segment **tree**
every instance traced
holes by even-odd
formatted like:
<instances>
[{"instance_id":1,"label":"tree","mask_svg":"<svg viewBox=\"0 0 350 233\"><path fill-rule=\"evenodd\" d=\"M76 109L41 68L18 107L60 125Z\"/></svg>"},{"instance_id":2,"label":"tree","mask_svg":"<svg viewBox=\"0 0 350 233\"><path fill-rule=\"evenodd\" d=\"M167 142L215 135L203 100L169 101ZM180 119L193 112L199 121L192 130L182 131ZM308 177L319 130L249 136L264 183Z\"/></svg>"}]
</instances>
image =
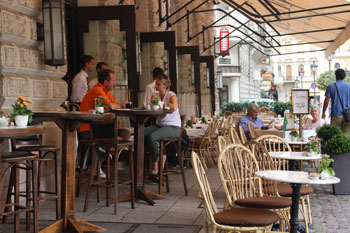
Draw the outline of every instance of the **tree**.
<instances>
[{"instance_id":1,"label":"tree","mask_svg":"<svg viewBox=\"0 0 350 233\"><path fill-rule=\"evenodd\" d=\"M318 79L316 81L319 89L323 91L326 91L326 89L329 84L329 71L325 71L327 72L322 73ZM335 81L335 76L334 71L331 71L331 78L333 84ZM350 83L350 74L346 75L344 82Z\"/></svg>"}]
</instances>

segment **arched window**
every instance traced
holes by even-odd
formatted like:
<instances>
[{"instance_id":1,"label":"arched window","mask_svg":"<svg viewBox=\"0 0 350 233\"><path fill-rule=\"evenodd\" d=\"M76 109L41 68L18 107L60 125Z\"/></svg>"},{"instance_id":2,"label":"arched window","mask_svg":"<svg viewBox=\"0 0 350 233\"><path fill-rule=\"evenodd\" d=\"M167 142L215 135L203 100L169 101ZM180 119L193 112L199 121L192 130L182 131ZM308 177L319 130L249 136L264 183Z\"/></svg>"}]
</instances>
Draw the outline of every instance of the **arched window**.
<instances>
[{"instance_id":1,"label":"arched window","mask_svg":"<svg viewBox=\"0 0 350 233\"><path fill-rule=\"evenodd\" d=\"M340 68L340 64L339 63L335 63L334 66L335 71L336 70Z\"/></svg>"},{"instance_id":2,"label":"arched window","mask_svg":"<svg viewBox=\"0 0 350 233\"><path fill-rule=\"evenodd\" d=\"M282 75L281 66L279 64L278 69L278 77L281 77Z\"/></svg>"},{"instance_id":3,"label":"arched window","mask_svg":"<svg viewBox=\"0 0 350 233\"><path fill-rule=\"evenodd\" d=\"M286 70L286 80L292 80L292 66L291 65L287 65Z\"/></svg>"}]
</instances>

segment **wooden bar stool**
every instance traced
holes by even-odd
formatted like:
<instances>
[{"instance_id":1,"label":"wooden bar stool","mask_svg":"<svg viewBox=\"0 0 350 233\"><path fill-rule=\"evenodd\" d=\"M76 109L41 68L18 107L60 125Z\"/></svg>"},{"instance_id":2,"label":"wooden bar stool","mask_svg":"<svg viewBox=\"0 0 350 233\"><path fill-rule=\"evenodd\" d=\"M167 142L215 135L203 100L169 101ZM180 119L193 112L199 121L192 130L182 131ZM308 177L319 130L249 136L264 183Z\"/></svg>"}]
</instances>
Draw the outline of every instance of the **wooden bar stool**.
<instances>
[{"instance_id":1,"label":"wooden bar stool","mask_svg":"<svg viewBox=\"0 0 350 233\"><path fill-rule=\"evenodd\" d=\"M92 160L90 178L87 192L85 202L84 209L85 213L88 209L88 206L91 190L93 186L99 187L104 186L106 187L106 206L109 206L112 201L114 205L114 214L118 213L117 212L118 194L118 188L125 185L130 185L130 190L131 208L134 208L135 199L134 182L133 159L133 155L132 151L133 143L128 141L126 142L118 142L113 139L105 138L95 138L95 144L92 150ZM129 166L130 178L125 181L119 181L118 176L118 161L121 151L128 150ZM95 172L100 170L101 165L97 151L100 146L106 150L106 165L107 163L106 179L101 179L98 171L97 173L97 178L98 179L94 180ZM114 176L112 180L111 173L111 158L109 155L111 151L112 147L114 150L113 158L114 162ZM111 195L110 189L113 185L114 189L114 198L115 199L111 200ZM98 189L97 198L98 203L100 198L100 197Z\"/></svg>"},{"instance_id":2,"label":"wooden bar stool","mask_svg":"<svg viewBox=\"0 0 350 233\"><path fill-rule=\"evenodd\" d=\"M14 189L14 202L11 202L11 197L5 205L0 206L0 217L5 218L8 216L13 215L15 216L14 227L14 232L19 232L19 213L27 213L26 224L26 229L29 230L29 224L30 218L29 213L32 212L33 214L33 223L34 227L33 232L38 232L38 202L37 163L38 155L33 154L29 152L23 151L15 151L13 152L8 152L2 153L2 162L8 163L10 165L2 172L1 176L0 185L2 184L4 179L9 172L11 172L11 177L10 182L14 182L12 186L9 185L9 193L11 194L13 187ZM26 199L26 206L20 205L20 192L19 188L20 184L20 180L19 173L20 169L26 170L27 175L27 179L26 196L31 198ZM31 189L30 184L32 184L33 195L31 196ZM29 177L30 170L32 174L30 182ZM30 206L30 199L32 200L32 204Z\"/></svg>"},{"instance_id":3,"label":"wooden bar stool","mask_svg":"<svg viewBox=\"0 0 350 233\"><path fill-rule=\"evenodd\" d=\"M24 151L32 153L39 153L38 164L38 193L39 201L43 200L43 201L51 199L56 199L56 218L57 220L61 218L61 169L59 165L58 157L60 149L59 147L51 145L41 145L37 146L27 146L21 147L16 150L20 151ZM41 164L45 161L53 161L55 168L55 191L41 190L40 191ZM40 196L40 194L45 194L44 196Z\"/></svg>"},{"instance_id":4,"label":"wooden bar stool","mask_svg":"<svg viewBox=\"0 0 350 233\"><path fill-rule=\"evenodd\" d=\"M170 190L169 184L169 180L168 176L170 175L181 174L185 193L186 197L188 195L188 191L187 188L185 175L184 170L184 152L181 147L182 141L182 136L184 128L186 115L181 115L181 127L180 134L178 138L163 138L160 142L160 146L159 167L159 175L158 194L162 195L163 176L165 176L166 185L167 191L168 193ZM164 163L163 159L163 155L166 154L166 146L170 144L174 144L176 149L179 168L169 169L167 164L164 165L164 169L162 168L162 164Z\"/></svg>"}]
</instances>

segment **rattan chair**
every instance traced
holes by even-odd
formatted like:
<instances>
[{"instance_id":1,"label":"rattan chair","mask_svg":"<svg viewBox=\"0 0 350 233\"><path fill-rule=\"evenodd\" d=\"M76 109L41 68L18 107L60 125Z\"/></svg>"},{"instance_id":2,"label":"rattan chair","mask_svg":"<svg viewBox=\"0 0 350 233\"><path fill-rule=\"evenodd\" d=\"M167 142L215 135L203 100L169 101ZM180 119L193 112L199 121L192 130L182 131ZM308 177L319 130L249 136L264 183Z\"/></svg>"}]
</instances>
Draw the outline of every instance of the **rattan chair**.
<instances>
[{"instance_id":1,"label":"rattan chair","mask_svg":"<svg viewBox=\"0 0 350 233\"><path fill-rule=\"evenodd\" d=\"M255 174L259 169L258 163L249 149L242 145L234 144L226 147L220 154L218 162L218 167L222 184L223 184L229 207L231 208L242 207L252 207L266 209L276 212L280 217L280 229L284 232L285 222L289 223L289 212L292 202L290 198L269 196L263 196L261 178L255 176Z\"/></svg>"},{"instance_id":2,"label":"rattan chair","mask_svg":"<svg viewBox=\"0 0 350 233\"><path fill-rule=\"evenodd\" d=\"M281 161L275 161L270 157L269 153L266 149L260 142L254 141L250 141L245 144L251 151L255 156L258 162L260 170L273 170L282 168L287 166L281 166ZM300 190L301 195L300 196L300 200L301 208L300 210L304 218L302 221L306 224L305 225L306 233L309 233L308 223L312 224L311 205L309 195L314 192L311 187L303 185ZM263 184L263 188L264 194L269 195L275 195L279 196L292 197L292 189L289 184L286 184L278 182L273 182L264 180ZM264 141L269 137L265 137L260 141ZM281 139L274 138L274 141ZM280 143L284 143L282 139Z\"/></svg>"},{"instance_id":3,"label":"rattan chair","mask_svg":"<svg viewBox=\"0 0 350 233\"><path fill-rule=\"evenodd\" d=\"M231 134L232 141L237 144L242 144L242 143L238 134L237 133L236 129L232 127L230 132Z\"/></svg>"},{"instance_id":4,"label":"rattan chair","mask_svg":"<svg viewBox=\"0 0 350 233\"><path fill-rule=\"evenodd\" d=\"M227 118L232 115L233 112L228 110L226 110L223 115L224 115L224 118Z\"/></svg>"},{"instance_id":5,"label":"rattan chair","mask_svg":"<svg viewBox=\"0 0 350 233\"><path fill-rule=\"evenodd\" d=\"M251 208L235 208L224 210L219 212L216 206L204 168L198 156L195 152L192 152L192 162L194 170L195 175L201 192L200 194L203 201L206 213L207 218L206 223L206 232L209 232L209 226L212 226L212 232L217 232L217 229L226 231L231 232L251 232L249 233L257 232L255 233L269 232L271 229L273 223L279 220L279 216L271 211L261 209Z\"/></svg>"},{"instance_id":6,"label":"rattan chair","mask_svg":"<svg viewBox=\"0 0 350 233\"><path fill-rule=\"evenodd\" d=\"M245 134L244 130L238 123L236 126L236 130L242 144L245 144L247 142L247 138Z\"/></svg>"}]
</instances>

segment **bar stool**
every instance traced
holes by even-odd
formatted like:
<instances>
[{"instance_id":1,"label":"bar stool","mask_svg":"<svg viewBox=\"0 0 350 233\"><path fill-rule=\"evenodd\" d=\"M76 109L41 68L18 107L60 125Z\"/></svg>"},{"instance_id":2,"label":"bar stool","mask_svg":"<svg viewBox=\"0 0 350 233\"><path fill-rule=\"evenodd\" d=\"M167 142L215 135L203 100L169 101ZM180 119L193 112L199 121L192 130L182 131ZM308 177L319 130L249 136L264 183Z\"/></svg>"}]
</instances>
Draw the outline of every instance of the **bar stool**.
<instances>
[{"instance_id":1,"label":"bar stool","mask_svg":"<svg viewBox=\"0 0 350 233\"><path fill-rule=\"evenodd\" d=\"M56 199L56 218L57 220L61 218L61 169L59 165L58 158L60 148L56 146L50 145L41 145L37 146L27 146L21 147L16 150L20 151L24 151L32 153L39 153L38 164L38 193L39 201L43 200L44 201L51 199ZM41 166L44 161L53 161L55 168L55 191L40 190L41 186L40 185L41 170ZM47 194L44 196L40 196L40 194ZM53 155L50 159L48 155Z\"/></svg>"},{"instance_id":2,"label":"bar stool","mask_svg":"<svg viewBox=\"0 0 350 233\"><path fill-rule=\"evenodd\" d=\"M188 191L187 188L185 175L184 170L184 153L181 147L182 141L182 136L184 128L186 115L181 115L181 127L180 134L178 138L165 138L161 139L160 144L159 168L159 175L158 194L162 195L163 176L165 176L166 185L167 191L168 193L170 190L169 184L169 180L168 176L171 175L177 174L181 174L185 193L186 197L188 195ZM162 169L162 164L164 163L162 155L166 154L166 146L170 144L174 144L176 149L178 162L179 166L178 170L174 169L168 169L168 167L167 162L164 166L164 169Z\"/></svg>"},{"instance_id":3,"label":"bar stool","mask_svg":"<svg viewBox=\"0 0 350 233\"><path fill-rule=\"evenodd\" d=\"M37 172L37 163L38 155L33 154L29 152L23 151L16 151L12 152L8 152L2 153L1 160L9 165L2 173L0 183L0 190L4 179L10 171L13 184L12 186L8 186L11 194L12 188L14 188L14 202L10 203L11 199L5 204L1 203L0 210L0 217L4 218L11 215L15 215L14 228L14 232L19 232L19 214L24 212L27 214L26 221L26 228L28 231L30 224L30 218L29 213L32 212L33 214L33 223L34 227L33 232L38 232L38 195ZM26 179L27 179L26 190L26 196L29 197L31 196L31 189L30 184L32 184L33 193L32 197L26 199L26 205L24 206L20 205L20 192L19 188L20 180L19 173L20 169L25 169L27 174ZM32 174L30 182L29 180L30 174L29 176L30 170ZM30 199L32 200L32 205L30 205Z\"/></svg>"}]
</instances>

